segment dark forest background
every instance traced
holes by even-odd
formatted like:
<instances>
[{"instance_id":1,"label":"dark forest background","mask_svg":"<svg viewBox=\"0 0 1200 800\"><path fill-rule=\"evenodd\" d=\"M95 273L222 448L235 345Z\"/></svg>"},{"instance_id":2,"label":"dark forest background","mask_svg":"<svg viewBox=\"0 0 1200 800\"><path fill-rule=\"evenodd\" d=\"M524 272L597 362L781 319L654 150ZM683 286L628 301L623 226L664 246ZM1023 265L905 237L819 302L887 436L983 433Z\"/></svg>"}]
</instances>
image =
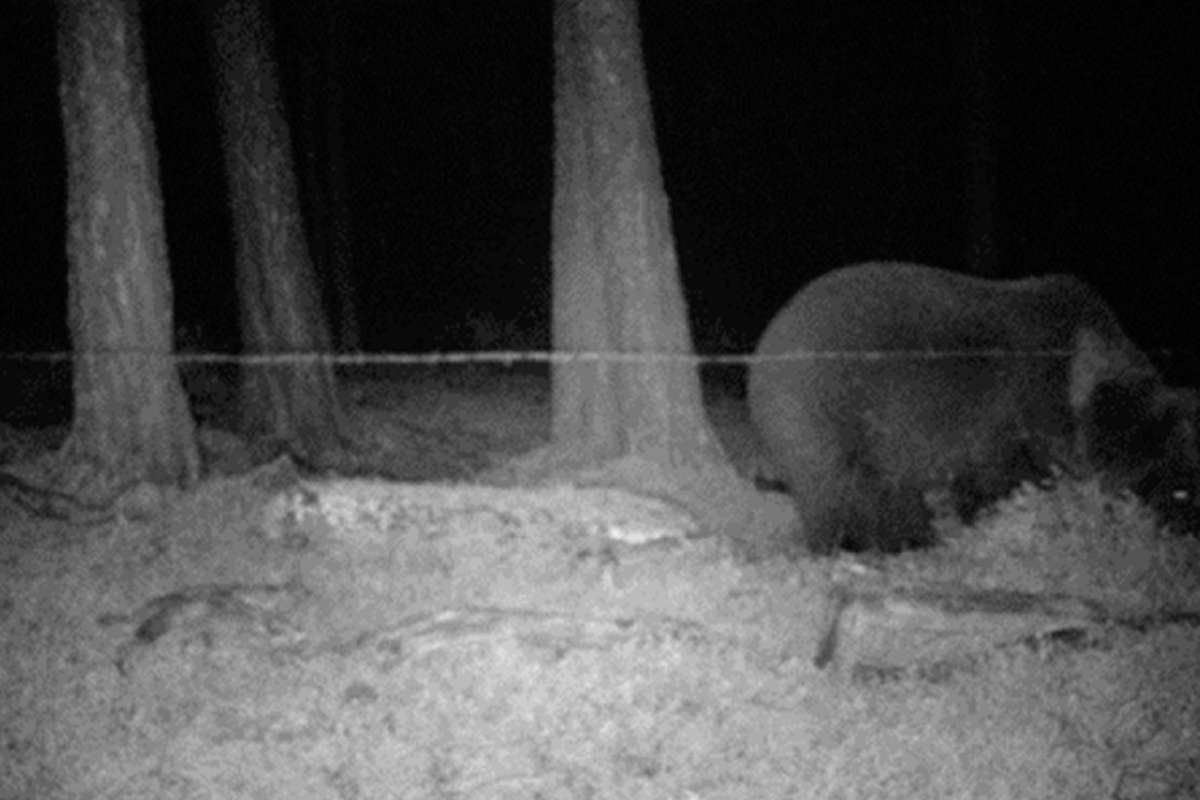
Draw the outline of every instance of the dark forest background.
<instances>
[{"instance_id":1,"label":"dark forest background","mask_svg":"<svg viewBox=\"0 0 1200 800\"><path fill-rule=\"evenodd\" d=\"M959 4L698 0L642 3L645 48L660 149L694 335L700 352L747 352L774 311L807 280L841 264L871 259L913 260L958 269L965 267L962 12ZM471 347L468 321L489 314L547 342L552 125L550 4L547 0L364 2L341 3L345 31L343 116L353 258L365 350L396 352ZM991 9L991 64L999 161L1000 269L1009 276L1074 271L1097 285L1122 316L1131 335L1174 376L1196 382L1198 273L1195 252L1197 166L1195 113L1200 62L1185 4L1122 2L1090 5L1017 3ZM66 348L64 235L65 175L54 49L54 5L44 0L0 0L0 271L0 348L9 352ZM216 350L237 350L232 255L209 53L193 2L143 0L144 27L179 328L202 332L193 344ZM324 25L315 3L275 1L278 49L293 125L301 125L298 75Z\"/></svg>"}]
</instances>

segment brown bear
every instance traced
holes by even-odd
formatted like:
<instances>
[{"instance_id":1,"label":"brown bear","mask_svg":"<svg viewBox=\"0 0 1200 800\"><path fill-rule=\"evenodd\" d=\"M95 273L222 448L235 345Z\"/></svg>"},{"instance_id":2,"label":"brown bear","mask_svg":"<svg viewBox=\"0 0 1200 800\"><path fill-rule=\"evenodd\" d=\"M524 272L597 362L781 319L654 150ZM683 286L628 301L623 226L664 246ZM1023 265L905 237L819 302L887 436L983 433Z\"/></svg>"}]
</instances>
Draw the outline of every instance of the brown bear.
<instances>
[{"instance_id":1,"label":"brown bear","mask_svg":"<svg viewBox=\"0 0 1200 800\"><path fill-rule=\"evenodd\" d=\"M1168 387L1153 366L1124 334L1114 314L1091 286L1067 274L1008 281L992 281L914 264L871 263L837 269L809 284L776 315L763 334L747 377L751 418L797 504L809 548L819 553L837 549L895 551L935 544L926 493L946 489L964 521L1023 481L1048 477L1056 466L1071 475L1101 474L1108 488L1133 490L1174 526L1194 528L1200 460L1196 446L1196 393Z\"/></svg>"}]
</instances>

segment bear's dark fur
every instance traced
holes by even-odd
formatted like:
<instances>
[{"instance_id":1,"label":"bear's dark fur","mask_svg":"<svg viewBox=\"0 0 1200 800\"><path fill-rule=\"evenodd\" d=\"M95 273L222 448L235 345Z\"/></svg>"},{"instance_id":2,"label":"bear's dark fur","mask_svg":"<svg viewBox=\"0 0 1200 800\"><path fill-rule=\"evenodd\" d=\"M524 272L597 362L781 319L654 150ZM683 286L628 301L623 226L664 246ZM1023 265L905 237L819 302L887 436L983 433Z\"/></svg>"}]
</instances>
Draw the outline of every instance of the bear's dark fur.
<instances>
[{"instance_id":1,"label":"bear's dark fur","mask_svg":"<svg viewBox=\"0 0 1200 800\"><path fill-rule=\"evenodd\" d=\"M1174 525L1196 525L1195 489L1200 468L1196 444L1196 394L1169 388L1145 356L1125 337L1115 316L1093 288L1072 276L1056 275L1006 282L986 280L913 264L873 263L839 269L814 281L791 300L765 329L748 376L748 400L753 421L797 503L808 547L820 553L836 549L896 551L934 543L926 492L946 489L966 521L1024 480L1047 477L1055 466L1072 475L1100 474L1109 488L1134 490Z\"/></svg>"}]
</instances>

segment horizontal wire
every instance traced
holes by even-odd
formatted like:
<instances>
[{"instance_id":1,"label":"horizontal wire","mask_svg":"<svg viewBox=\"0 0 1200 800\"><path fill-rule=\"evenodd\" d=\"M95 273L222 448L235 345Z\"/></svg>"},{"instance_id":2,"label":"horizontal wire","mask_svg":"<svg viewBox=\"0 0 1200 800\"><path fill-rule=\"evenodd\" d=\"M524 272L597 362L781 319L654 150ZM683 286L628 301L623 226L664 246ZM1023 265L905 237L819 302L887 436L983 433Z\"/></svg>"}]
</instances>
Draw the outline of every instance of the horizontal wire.
<instances>
[{"instance_id":1,"label":"horizontal wire","mask_svg":"<svg viewBox=\"0 0 1200 800\"><path fill-rule=\"evenodd\" d=\"M315 362L338 365L421 365L487 363L499 364L593 362L640 363L669 362L704 364L737 364L827 360L859 361L972 359L1071 358L1075 351L1067 349L1010 350L996 348L969 350L803 350L774 354L701 355L678 353L651 353L588 351L565 352L559 351L458 351L427 353L343 353L297 352L258 354L204 353L166 353L144 350L91 351L87 353L57 352L21 352L0 354L0 361L51 362L69 362L81 357L94 359L138 357L170 359L179 364L302 364Z\"/></svg>"}]
</instances>

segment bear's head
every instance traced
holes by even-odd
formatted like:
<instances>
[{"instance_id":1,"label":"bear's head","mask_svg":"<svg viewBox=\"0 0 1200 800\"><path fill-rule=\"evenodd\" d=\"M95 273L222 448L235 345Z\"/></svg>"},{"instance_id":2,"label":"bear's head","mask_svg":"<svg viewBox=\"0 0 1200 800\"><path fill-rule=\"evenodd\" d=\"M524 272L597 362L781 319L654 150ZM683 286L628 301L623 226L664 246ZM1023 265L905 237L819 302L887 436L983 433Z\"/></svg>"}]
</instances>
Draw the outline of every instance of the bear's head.
<instances>
[{"instance_id":1,"label":"bear's head","mask_svg":"<svg viewBox=\"0 0 1200 800\"><path fill-rule=\"evenodd\" d=\"M1157 376L1141 376L1136 378L1116 378L1099 383L1092 391L1080 421L1087 462L1102 476L1102 486L1111 491L1129 490L1139 497L1156 512L1160 521L1179 534L1200 535L1200 443L1197 438L1200 420L1200 398L1195 391L1166 386Z\"/></svg>"},{"instance_id":2,"label":"bear's head","mask_svg":"<svg viewBox=\"0 0 1200 800\"><path fill-rule=\"evenodd\" d=\"M1071 371L1070 402L1077 420L1076 451L1084 463L1101 477L1103 487L1112 492L1132 491L1156 512L1160 521L1179 533L1200 534L1200 397L1195 390L1170 387L1146 360L1130 358L1127 353L1112 347L1094 331L1084 328L1077 333Z\"/></svg>"}]
</instances>

